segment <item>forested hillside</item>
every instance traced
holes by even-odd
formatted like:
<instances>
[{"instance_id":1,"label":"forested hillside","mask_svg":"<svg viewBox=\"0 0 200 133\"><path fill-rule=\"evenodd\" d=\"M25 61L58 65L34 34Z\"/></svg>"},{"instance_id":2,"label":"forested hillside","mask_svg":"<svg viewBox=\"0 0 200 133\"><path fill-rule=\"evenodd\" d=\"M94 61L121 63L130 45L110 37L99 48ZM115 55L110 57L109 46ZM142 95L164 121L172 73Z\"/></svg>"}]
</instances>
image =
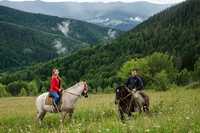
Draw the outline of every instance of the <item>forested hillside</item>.
<instances>
[{"instance_id":1,"label":"forested hillside","mask_svg":"<svg viewBox=\"0 0 200 133\"><path fill-rule=\"evenodd\" d=\"M93 24L88 23L71 19L55 17L56 16L49 16L40 14L36 14L28 13L1 6L0 7L0 48L1 46L0 53L1 57L5 57L0 61L0 70L9 70L10 68L14 68L28 65L34 63L46 61L52 59L61 55L68 55L77 50L84 47L97 44L103 40L114 38L118 32L114 30L97 26Z\"/></svg>"},{"instance_id":2,"label":"forested hillside","mask_svg":"<svg viewBox=\"0 0 200 133\"><path fill-rule=\"evenodd\" d=\"M52 67L58 67L65 82L65 84L69 85L81 79L86 79L90 84L90 88L99 88L97 87L106 88L107 86L111 86L118 80L117 73L124 63L129 60L136 57L143 57L148 56L155 52L162 52L168 54L173 57L173 61L178 71L180 71L184 68L191 71L194 69L194 65L198 58L200 53L200 37L199 39L200 31L200 0L187 0L187 1L166 10L152 17L131 31L123 35L109 44L104 46L98 46L94 48L89 48L83 49L73 55L53 60L47 63L41 64L19 71L12 75L6 74L2 76L1 81L3 84L8 85L8 84L18 80L28 81L32 81L35 79L42 81L48 81L51 71ZM195 68L199 68L198 63L196 63Z\"/></svg>"}]
</instances>

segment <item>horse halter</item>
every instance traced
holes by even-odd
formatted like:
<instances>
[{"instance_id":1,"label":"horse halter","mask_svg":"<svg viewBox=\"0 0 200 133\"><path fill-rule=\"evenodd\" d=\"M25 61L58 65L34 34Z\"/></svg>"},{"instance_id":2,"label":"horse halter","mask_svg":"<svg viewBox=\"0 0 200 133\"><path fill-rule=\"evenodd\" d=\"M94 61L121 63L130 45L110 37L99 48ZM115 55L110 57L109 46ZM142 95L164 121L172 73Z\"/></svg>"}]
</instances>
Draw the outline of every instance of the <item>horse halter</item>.
<instances>
[{"instance_id":1,"label":"horse halter","mask_svg":"<svg viewBox=\"0 0 200 133\"><path fill-rule=\"evenodd\" d=\"M66 91L66 93L79 97L81 97L81 95L70 92Z\"/></svg>"},{"instance_id":2,"label":"horse halter","mask_svg":"<svg viewBox=\"0 0 200 133\"><path fill-rule=\"evenodd\" d=\"M84 97L88 97L87 93L88 91L88 87L86 82L85 81L83 90L82 94Z\"/></svg>"},{"instance_id":3,"label":"horse halter","mask_svg":"<svg viewBox=\"0 0 200 133\"><path fill-rule=\"evenodd\" d=\"M88 87L86 83L84 83L84 85L83 92L87 92L88 91Z\"/></svg>"},{"instance_id":4,"label":"horse halter","mask_svg":"<svg viewBox=\"0 0 200 133\"><path fill-rule=\"evenodd\" d=\"M117 99L116 101L119 101L124 102L124 100L130 96L132 97L133 95L136 91L135 87L133 90L131 90L127 87L124 88L128 91L128 95L125 96L125 97ZM119 91L118 89L117 91Z\"/></svg>"},{"instance_id":5,"label":"horse halter","mask_svg":"<svg viewBox=\"0 0 200 133\"><path fill-rule=\"evenodd\" d=\"M82 94L84 93L84 96L87 97L89 97L87 95L88 87L86 83L85 82ZM67 93L78 97L81 97L81 94L76 94L68 91L64 91Z\"/></svg>"}]
</instances>

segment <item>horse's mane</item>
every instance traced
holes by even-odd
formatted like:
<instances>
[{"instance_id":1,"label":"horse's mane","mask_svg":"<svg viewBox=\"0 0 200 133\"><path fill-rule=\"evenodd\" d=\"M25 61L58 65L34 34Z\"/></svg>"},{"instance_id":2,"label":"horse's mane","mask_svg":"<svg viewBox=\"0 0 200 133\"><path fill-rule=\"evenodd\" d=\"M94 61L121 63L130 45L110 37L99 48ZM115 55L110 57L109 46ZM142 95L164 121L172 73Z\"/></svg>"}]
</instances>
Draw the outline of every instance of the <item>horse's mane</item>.
<instances>
[{"instance_id":1,"label":"horse's mane","mask_svg":"<svg viewBox=\"0 0 200 133\"><path fill-rule=\"evenodd\" d=\"M118 86L116 89L117 91L117 88L120 92L121 97L122 96L125 96L131 93L127 91L129 90L127 90L125 85L120 85L122 86Z\"/></svg>"},{"instance_id":2,"label":"horse's mane","mask_svg":"<svg viewBox=\"0 0 200 133\"><path fill-rule=\"evenodd\" d=\"M67 91L74 90L74 88L77 88L75 87L80 86L80 84L84 83L81 81L72 86L64 90L64 92Z\"/></svg>"}]
</instances>

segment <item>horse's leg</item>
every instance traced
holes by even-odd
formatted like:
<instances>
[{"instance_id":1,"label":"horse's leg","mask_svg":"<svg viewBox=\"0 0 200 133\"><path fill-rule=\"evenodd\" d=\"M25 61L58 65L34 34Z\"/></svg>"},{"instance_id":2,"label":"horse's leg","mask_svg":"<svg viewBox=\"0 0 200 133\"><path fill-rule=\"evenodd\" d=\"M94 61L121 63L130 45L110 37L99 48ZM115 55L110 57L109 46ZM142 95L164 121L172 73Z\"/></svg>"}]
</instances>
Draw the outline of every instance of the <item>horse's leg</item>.
<instances>
[{"instance_id":1,"label":"horse's leg","mask_svg":"<svg viewBox=\"0 0 200 133\"><path fill-rule=\"evenodd\" d=\"M149 105L150 105L149 101L149 97L147 95L145 98L145 102L144 109L145 111L143 112L149 112Z\"/></svg>"},{"instance_id":2,"label":"horse's leg","mask_svg":"<svg viewBox=\"0 0 200 133\"><path fill-rule=\"evenodd\" d=\"M45 111L41 111L43 112L38 112L37 115L37 120L41 125L41 122L43 119L46 113Z\"/></svg>"},{"instance_id":3,"label":"horse's leg","mask_svg":"<svg viewBox=\"0 0 200 133\"><path fill-rule=\"evenodd\" d=\"M140 91L140 94L144 100L144 103L142 103L144 113L145 112L149 111L149 96L147 95L142 91Z\"/></svg>"},{"instance_id":4,"label":"horse's leg","mask_svg":"<svg viewBox=\"0 0 200 133\"><path fill-rule=\"evenodd\" d=\"M68 112L65 111L61 112L61 123L63 126L65 118L67 113Z\"/></svg>"},{"instance_id":5,"label":"horse's leg","mask_svg":"<svg viewBox=\"0 0 200 133\"><path fill-rule=\"evenodd\" d=\"M128 113L129 120L130 119L132 115L130 110Z\"/></svg>"},{"instance_id":6,"label":"horse's leg","mask_svg":"<svg viewBox=\"0 0 200 133\"><path fill-rule=\"evenodd\" d=\"M71 120L73 114L73 110L72 112L69 112L69 120Z\"/></svg>"},{"instance_id":7,"label":"horse's leg","mask_svg":"<svg viewBox=\"0 0 200 133\"><path fill-rule=\"evenodd\" d=\"M117 110L119 111L120 118L123 122L124 118L124 113L122 109Z\"/></svg>"},{"instance_id":8,"label":"horse's leg","mask_svg":"<svg viewBox=\"0 0 200 133\"><path fill-rule=\"evenodd\" d=\"M141 112L142 114L142 105L138 100L137 98L136 103L136 108L138 108L140 114Z\"/></svg>"}]
</instances>

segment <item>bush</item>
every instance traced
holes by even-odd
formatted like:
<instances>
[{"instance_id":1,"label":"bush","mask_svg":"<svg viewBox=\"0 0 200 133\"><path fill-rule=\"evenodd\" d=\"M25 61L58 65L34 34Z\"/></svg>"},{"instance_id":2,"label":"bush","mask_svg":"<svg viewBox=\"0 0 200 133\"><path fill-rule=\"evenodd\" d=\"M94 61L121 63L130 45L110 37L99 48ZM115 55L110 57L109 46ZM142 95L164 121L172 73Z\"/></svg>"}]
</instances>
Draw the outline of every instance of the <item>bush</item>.
<instances>
[{"instance_id":1,"label":"bush","mask_svg":"<svg viewBox=\"0 0 200 133\"><path fill-rule=\"evenodd\" d=\"M16 81L9 83L7 86L7 90L11 95L16 96L20 94L18 93L20 93L22 88L23 88L27 89L27 85L28 86L26 82L22 81Z\"/></svg>"},{"instance_id":2,"label":"bush","mask_svg":"<svg viewBox=\"0 0 200 133\"><path fill-rule=\"evenodd\" d=\"M167 78L171 81L169 82L174 82L176 78L177 73L177 69L176 69L173 61L173 57L168 55L169 54L158 53L156 52L151 55L146 57L147 58L148 66L151 76L153 77L158 73L159 73L164 70L165 70L167 74Z\"/></svg>"},{"instance_id":3,"label":"bush","mask_svg":"<svg viewBox=\"0 0 200 133\"><path fill-rule=\"evenodd\" d=\"M168 77L168 75L166 71L164 70L160 72L155 75L155 79L156 81L154 83L155 88L153 89L160 91L165 91L169 89L170 81Z\"/></svg>"},{"instance_id":4,"label":"bush","mask_svg":"<svg viewBox=\"0 0 200 133\"><path fill-rule=\"evenodd\" d=\"M124 63L120 70L117 74L118 77L121 78L124 83L125 81L128 77L130 75L131 69L136 68L137 68L141 71L139 72L144 79L147 86L148 87L152 87L157 89L158 90L166 90L170 84L174 84L177 74L177 70L174 65L173 58L167 54L159 53L156 52L156 53L146 57L138 59L133 59Z\"/></svg>"},{"instance_id":5,"label":"bush","mask_svg":"<svg viewBox=\"0 0 200 133\"><path fill-rule=\"evenodd\" d=\"M196 81L198 82L194 82L184 87L187 89L199 89L200 87L200 81Z\"/></svg>"},{"instance_id":6,"label":"bush","mask_svg":"<svg viewBox=\"0 0 200 133\"><path fill-rule=\"evenodd\" d=\"M28 83L28 95L33 96L33 95L37 95L38 93L38 88L37 84L35 80L34 80Z\"/></svg>"},{"instance_id":7,"label":"bush","mask_svg":"<svg viewBox=\"0 0 200 133\"><path fill-rule=\"evenodd\" d=\"M122 79L122 81L126 80L130 74L131 70L134 68L139 68L142 73L140 73L144 76L145 75L149 75L149 69L148 62L146 58L142 58L140 59L133 59L129 61L128 61L125 63L124 64L120 70L117 75L118 75L118 77Z\"/></svg>"},{"instance_id":8,"label":"bush","mask_svg":"<svg viewBox=\"0 0 200 133\"><path fill-rule=\"evenodd\" d=\"M177 85L185 85L189 84L192 80L192 76L191 72L190 72L186 69L184 69L178 73L177 76L177 80L176 81Z\"/></svg>"},{"instance_id":9,"label":"bush","mask_svg":"<svg viewBox=\"0 0 200 133\"><path fill-rule=\"evenodd\" d=\"M10 96L10 95L6 90L6 86L5 86L1 84L0 85L0 97Z\"/></svg>"},{"instance_id":10,"label":"bush","mask_svg":"<svg viewBox=\"0 0 200 133\"><path fill-rule=\"evenodd\" d=\"M19 96L27 96L27 93L25 88L22 88L20 93Z\"/></svg>"},{"instance_id":11,"label":"bush","mask_svg":"<svg viewBox=\"0 0 200 133\"><path fill-rule=\"evenodd\" d=\"M200 57L196 62L194 66L194 75L196 80L200 81Z\"/></svg>"}]
</instances>

